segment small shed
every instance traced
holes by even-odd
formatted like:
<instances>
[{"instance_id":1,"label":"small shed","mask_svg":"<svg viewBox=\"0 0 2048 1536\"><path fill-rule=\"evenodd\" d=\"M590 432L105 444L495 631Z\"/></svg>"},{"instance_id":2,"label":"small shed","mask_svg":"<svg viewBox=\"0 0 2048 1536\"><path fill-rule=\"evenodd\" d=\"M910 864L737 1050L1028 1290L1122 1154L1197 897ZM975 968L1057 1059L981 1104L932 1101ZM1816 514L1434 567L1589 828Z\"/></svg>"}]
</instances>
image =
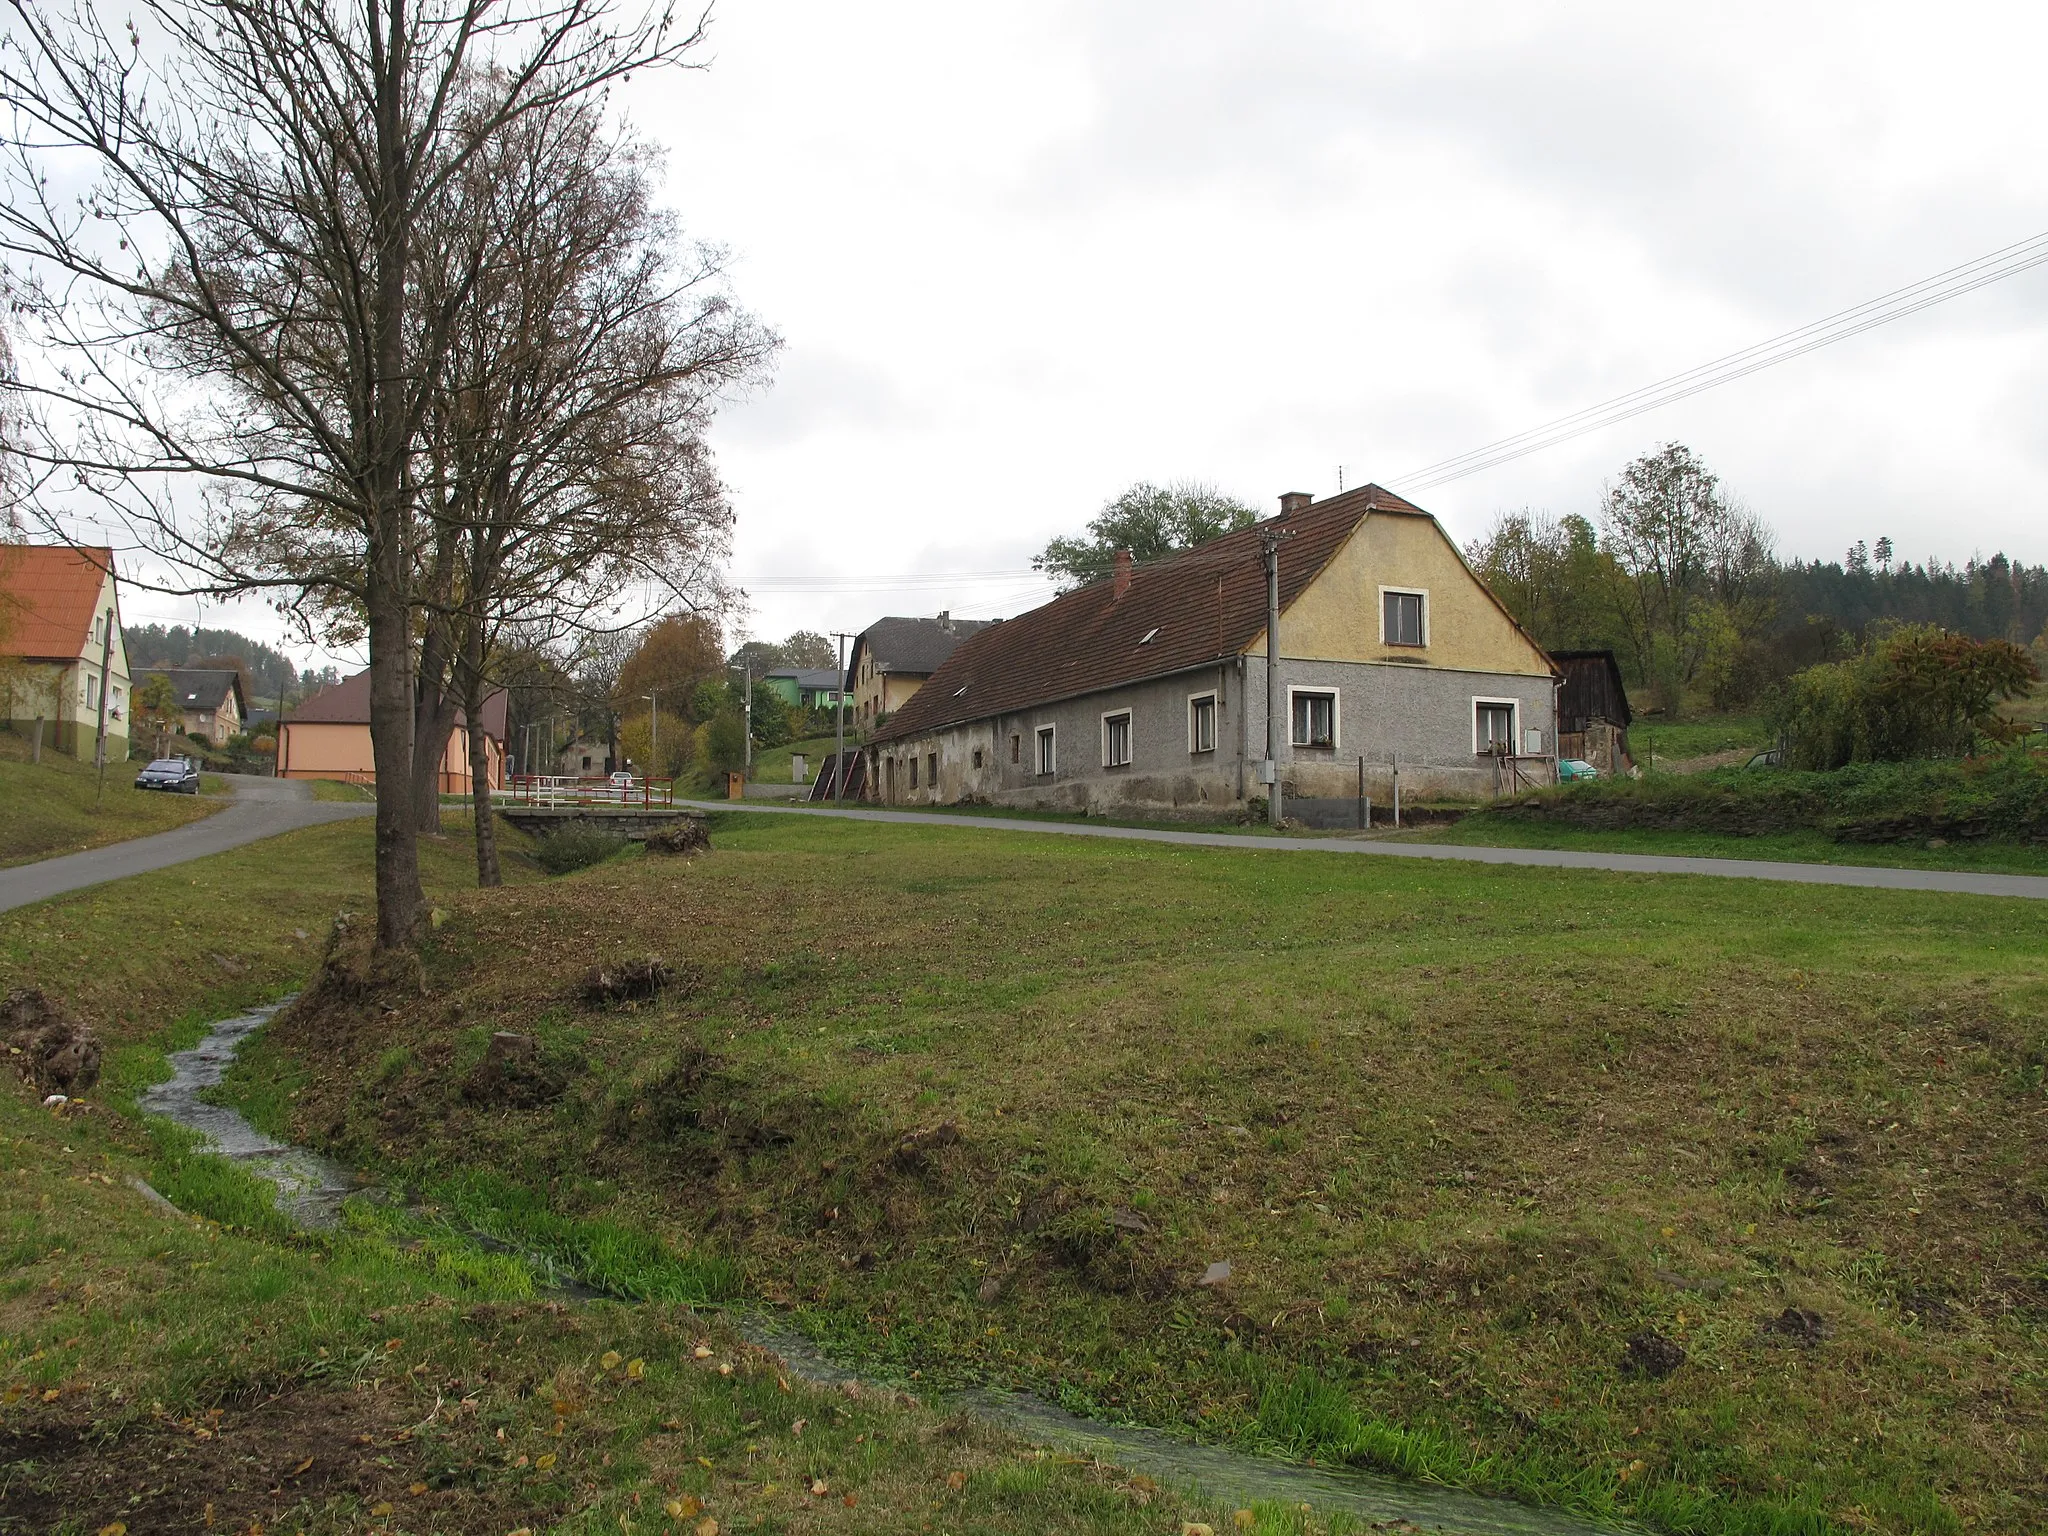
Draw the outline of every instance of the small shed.
<instances>
[{"instance_id":1,"label":"small shed","mask_svg":"<svg viewBox=\"0 0 2048 1536\"><path fill-rule=\"evenodd\" d=\"M1551 656L1562 676L1558 706L1559 756L1591 762L1604 776L1631 775L1635 767L1625 734L1633 718L1618 660L1612 650L1552 651Z\"/></svg>"}]
</instances>

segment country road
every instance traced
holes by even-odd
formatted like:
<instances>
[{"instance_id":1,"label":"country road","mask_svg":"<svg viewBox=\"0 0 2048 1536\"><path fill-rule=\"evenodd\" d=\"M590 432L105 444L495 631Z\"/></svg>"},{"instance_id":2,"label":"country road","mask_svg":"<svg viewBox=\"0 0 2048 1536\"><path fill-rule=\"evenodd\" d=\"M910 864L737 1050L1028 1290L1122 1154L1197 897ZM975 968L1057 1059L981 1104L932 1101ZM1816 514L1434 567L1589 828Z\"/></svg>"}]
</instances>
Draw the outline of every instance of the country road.
<instances>
[{"instance_id":1,"label":"country road","mask_svg":"<svg viewBox=\"0 0 2048 1536\"><path fill-rule=\"evenodd\" d=\"M165 868L308 826L373 814L374 805L314 801L308 783L233 775L234 803L206 818L166 832L0 870L0 912L106 882Z\"/></svg>"}]
</instances>

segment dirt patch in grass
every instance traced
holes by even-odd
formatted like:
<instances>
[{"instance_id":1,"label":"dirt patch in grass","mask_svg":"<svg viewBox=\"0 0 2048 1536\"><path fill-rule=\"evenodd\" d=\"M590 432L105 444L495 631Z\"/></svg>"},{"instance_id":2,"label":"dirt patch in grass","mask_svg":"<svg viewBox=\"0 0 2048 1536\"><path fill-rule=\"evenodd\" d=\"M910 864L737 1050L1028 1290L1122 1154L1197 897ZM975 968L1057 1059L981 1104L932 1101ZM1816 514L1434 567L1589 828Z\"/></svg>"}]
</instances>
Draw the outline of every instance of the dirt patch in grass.
<instances>
[{"instance_id":1,"label":"dirt patch in grass","mask_svg":"<svg viewBox=\"0 0 2048 1536\"><path fill-rule=\"evenodd\" d=\"M94 1530L119 1521L135 1531L271 1528L320 1512L368 1512L387 1504L410 1526L495 1536L517 1524L542 1524L561 1508L561 1500L536 1499L533 1491L473 1488L466 1453L480 1450L414 1434L409 1405L384 1392L298 1389L192 1417L143 1419L111 1431L101 1422L61 1410L31 1415L0 1430L0 1464L9 1487L0 1529L45 1530L72 1523Z\"/></svg>"}]
</instances>

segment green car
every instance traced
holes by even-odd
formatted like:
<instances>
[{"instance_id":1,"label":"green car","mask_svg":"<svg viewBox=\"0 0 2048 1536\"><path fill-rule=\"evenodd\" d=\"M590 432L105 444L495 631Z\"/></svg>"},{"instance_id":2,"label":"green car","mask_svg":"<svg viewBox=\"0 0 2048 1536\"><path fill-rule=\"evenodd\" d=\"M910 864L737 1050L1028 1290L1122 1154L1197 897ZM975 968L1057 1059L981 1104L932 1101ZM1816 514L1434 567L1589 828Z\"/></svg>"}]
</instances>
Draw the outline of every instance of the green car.
<instances>
[{"instance_id":1,"label":"green car","mask_svg":"<svg viewBox=\"0 0 2048 1536\"><path fill-rule=\"evenodd\" d=\"M1578 759L1560 759L1558 766L1558 782L1568 782L1596 780L1599 776L1599 772L1595 766L1588 762Z\"/></svg>"}]
</instances>

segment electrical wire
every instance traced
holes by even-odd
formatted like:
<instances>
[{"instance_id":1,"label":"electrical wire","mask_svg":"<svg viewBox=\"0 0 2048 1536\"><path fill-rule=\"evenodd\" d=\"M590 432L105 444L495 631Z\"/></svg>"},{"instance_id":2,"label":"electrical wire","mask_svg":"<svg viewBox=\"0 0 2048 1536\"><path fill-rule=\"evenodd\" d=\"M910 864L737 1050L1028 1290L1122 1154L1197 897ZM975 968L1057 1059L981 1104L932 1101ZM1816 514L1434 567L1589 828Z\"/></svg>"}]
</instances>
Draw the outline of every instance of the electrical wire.
<instances>
[{"instance_id":1,"label":"electrical wire","mask_svg":"<svg viewBox=\"0 0 2048 1536\"><path fill-rule=\"evenodd\" d=\"M1389 482L1390 487L1417 493L1475 474L1771 367L1905 317L2048 262L2048 230L2034 236L1720 358L1519 433L1413 471Z\"/></svg>"}]
</instances>

